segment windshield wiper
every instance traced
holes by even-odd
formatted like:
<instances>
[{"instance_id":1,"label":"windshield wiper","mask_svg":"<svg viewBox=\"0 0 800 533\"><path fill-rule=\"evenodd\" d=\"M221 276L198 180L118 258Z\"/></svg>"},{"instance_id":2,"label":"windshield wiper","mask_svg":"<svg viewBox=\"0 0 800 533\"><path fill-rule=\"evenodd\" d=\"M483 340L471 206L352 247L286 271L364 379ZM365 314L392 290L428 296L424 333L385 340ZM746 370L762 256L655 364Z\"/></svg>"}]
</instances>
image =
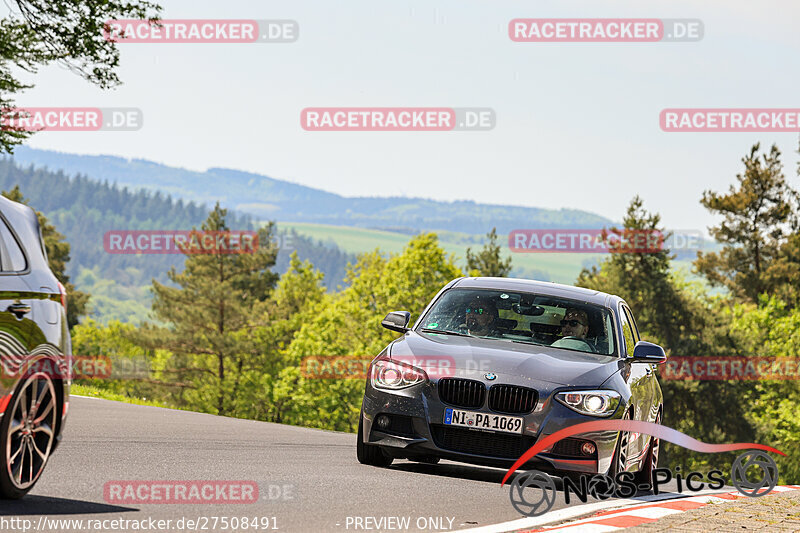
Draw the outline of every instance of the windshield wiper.
<instances>
[{"instance_id":1,"label":"windshield wiper","mask_svg":"<svg viewBox=\"0 0 800 533\"><path fill-rule=\"evenodd\" d=\"M421 328L420 332L421 331L427 333L431 333L449 335L459 336L466 337L473 337L472 335L456 332L445 330L440 330L425 328Z\"/></svg>"}]
</instances>

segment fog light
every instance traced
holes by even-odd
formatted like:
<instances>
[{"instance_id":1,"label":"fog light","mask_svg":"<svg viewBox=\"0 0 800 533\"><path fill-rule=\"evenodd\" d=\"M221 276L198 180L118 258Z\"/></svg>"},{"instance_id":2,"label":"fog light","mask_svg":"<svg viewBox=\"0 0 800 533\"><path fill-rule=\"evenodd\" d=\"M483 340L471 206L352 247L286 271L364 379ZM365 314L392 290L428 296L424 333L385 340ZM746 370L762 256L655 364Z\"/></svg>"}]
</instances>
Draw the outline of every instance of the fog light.
<instances>
[{"instance_id":1,"label":"fog light","mask_svg":"<svg viewBox=\"0 0 800 533\"><path fill-rule=\"evenodd\" d=\"M384 415L380 415L377 419L377 423L380 429L384 429L384 430L388 428L390 424L390 421L388 417Z\"/></svg>"},{"instance_id":2,"label":"fog light","mask_svg":"<svg viewBox=\"0 0 800 533\"><path fill-rule=\"evenodd\" d=\"M595 445L590 442L586 442L581 446L581 450L584 455L591 455L595 453L596 449Z\"/></svg>"}]
</instances>

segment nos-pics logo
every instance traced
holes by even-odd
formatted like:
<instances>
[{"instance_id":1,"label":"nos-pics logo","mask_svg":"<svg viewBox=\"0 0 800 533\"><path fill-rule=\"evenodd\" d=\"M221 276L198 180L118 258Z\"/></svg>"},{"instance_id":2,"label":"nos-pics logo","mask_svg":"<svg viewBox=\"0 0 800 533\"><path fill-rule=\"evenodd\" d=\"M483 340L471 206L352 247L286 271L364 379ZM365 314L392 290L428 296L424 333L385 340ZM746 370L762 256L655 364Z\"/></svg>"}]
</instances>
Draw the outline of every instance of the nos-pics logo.
<instances>
[{"instance_id":1,"label":"nos-pics logo","mask_svg":"<svg viewBox=\"0 0 800 533\"><path fill-rule=\"evenodd\" d=\"M704 443L666 426L649 422L625 420L604 420L582 423L566 428L541 439L520 457L508 471L503 479L501 486L505 484L513 473L543 450L560 440L578 434L599 431L621 431L650 435L654 439L661 439L700 453L718 453L739 450L748 450L735 458L730 473L732 482L739 492L748 497L758 497L768 494L776 486L778 479L778 468L774 460L764 452L770 452L785 455L777 449L764 445L751 443L713 444ZM653 490L654 494L659 494L659 487L673 480L673 472L663 468L653 468L649 484L635 484L633 472L622 471L614 476L603 474L581 477L580 482L568 477L561 479L565 503L569 504L571 493L584 503L589 495L602 500L612 497L627 498L634 496L638 490ZM555 503L558 490L552 477L538 470L519 473L510 484L510 499L513 507L522 514L528 516L539 516L550 510ZM679 493L683 491L683 481L690 492L704 489L703 474L699 472L679 473L675 473ZM721 470L711 470L708 474L708 488L720 489L726 484Z\"/></svg>"}]
</instances>

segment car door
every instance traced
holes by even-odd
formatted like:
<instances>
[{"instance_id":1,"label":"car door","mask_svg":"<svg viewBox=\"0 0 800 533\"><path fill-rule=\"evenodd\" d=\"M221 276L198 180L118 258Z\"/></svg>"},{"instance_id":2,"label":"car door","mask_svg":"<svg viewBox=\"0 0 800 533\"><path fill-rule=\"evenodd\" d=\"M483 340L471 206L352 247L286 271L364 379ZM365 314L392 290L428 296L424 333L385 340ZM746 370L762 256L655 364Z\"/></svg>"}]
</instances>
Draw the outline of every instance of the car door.
<instances>
[{"instance_id":1,"label":"car door","mask_svg":"<svg viewBox=\"0 0 800 533\"><path fill-rule=\"evenodd\" d=\"M655 422L657 417L658 411L657 401L659 388L657 380L657 364L642 364L645 369L647 384L647 395L648 401L646 405L647 410L643 417L643 421ZM639 342L641 339L635 319L631 310L627 305L622 305L632 326L635 342Z\"/></svg>"},{"instance_id":2,"label":"car door","mask_svg":"<svg viewBox=\"0 0 800 533\"><path fill-rule=\"evenodd\" d=\"M30 344L38 329L33 319L33 295L24 278L24 274L28 268L26 257L5 218L0 213L0 408L0 413L4 411L4 400L12 391L22 364L30 350Z\"/></svg>"},{"instance_id":3,"label":"car door","mask_svg":"<svg viewBox=\"0 0 800 533\"><path fill-rule=\"evenodd\" d=\"M632 393L631 402L632 412L631 419L636 420L648 420L650 385L649 377L652 372L648 365L640 364L630 364L630 370L629 384ZM627 358L632 356L635 344L638 340L638 334L626 304L620 304L618 310L620 321L622 328L623 344L621 348ZM637 433L630 433L629 438L628 458L632 465L639 460L644 450L648 437Z\"/></svg>"}]
</instances>

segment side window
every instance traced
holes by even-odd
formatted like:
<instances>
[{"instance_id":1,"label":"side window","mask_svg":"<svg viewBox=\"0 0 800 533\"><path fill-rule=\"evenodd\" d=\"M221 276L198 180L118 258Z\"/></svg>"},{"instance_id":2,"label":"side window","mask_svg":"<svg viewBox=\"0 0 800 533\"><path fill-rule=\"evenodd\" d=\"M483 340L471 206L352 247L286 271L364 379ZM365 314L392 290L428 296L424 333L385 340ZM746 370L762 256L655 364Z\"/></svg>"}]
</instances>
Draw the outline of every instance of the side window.
<instances>
[{"instance_id":1,"label":"side window","mask_svg":"<svg viewBox=\"0 0 800 533\"><path fill-rule=\"evenodd\" d=\"M641 339L636 323L631 311L628 307L623 305L622 307L631 325L632 330L634 337L635 342L639 342Z\"/></svg>"},{"instance_id":2,"label":"side window","mask_svg":"<svg viewBox=\"0 0 800 533\"><path fill-rule=\"evenodd\" d=\"M0 270L7 272L16 272L26 270L26 260L21 248L4 220L0 217Z\"/></svg>"},{"instance_id":3,"label":"side window","mask_svg":"<svg viewBox=\"0 0 800 533\"><path fill-rule=\"evenodd\" d=\"M626 347L627 356L632 356L635 344L634 335L630 320L623 307L619 307L620 312L619 316L621 323L623 335L623 340Z\"/></svg>"}]
</instances>

